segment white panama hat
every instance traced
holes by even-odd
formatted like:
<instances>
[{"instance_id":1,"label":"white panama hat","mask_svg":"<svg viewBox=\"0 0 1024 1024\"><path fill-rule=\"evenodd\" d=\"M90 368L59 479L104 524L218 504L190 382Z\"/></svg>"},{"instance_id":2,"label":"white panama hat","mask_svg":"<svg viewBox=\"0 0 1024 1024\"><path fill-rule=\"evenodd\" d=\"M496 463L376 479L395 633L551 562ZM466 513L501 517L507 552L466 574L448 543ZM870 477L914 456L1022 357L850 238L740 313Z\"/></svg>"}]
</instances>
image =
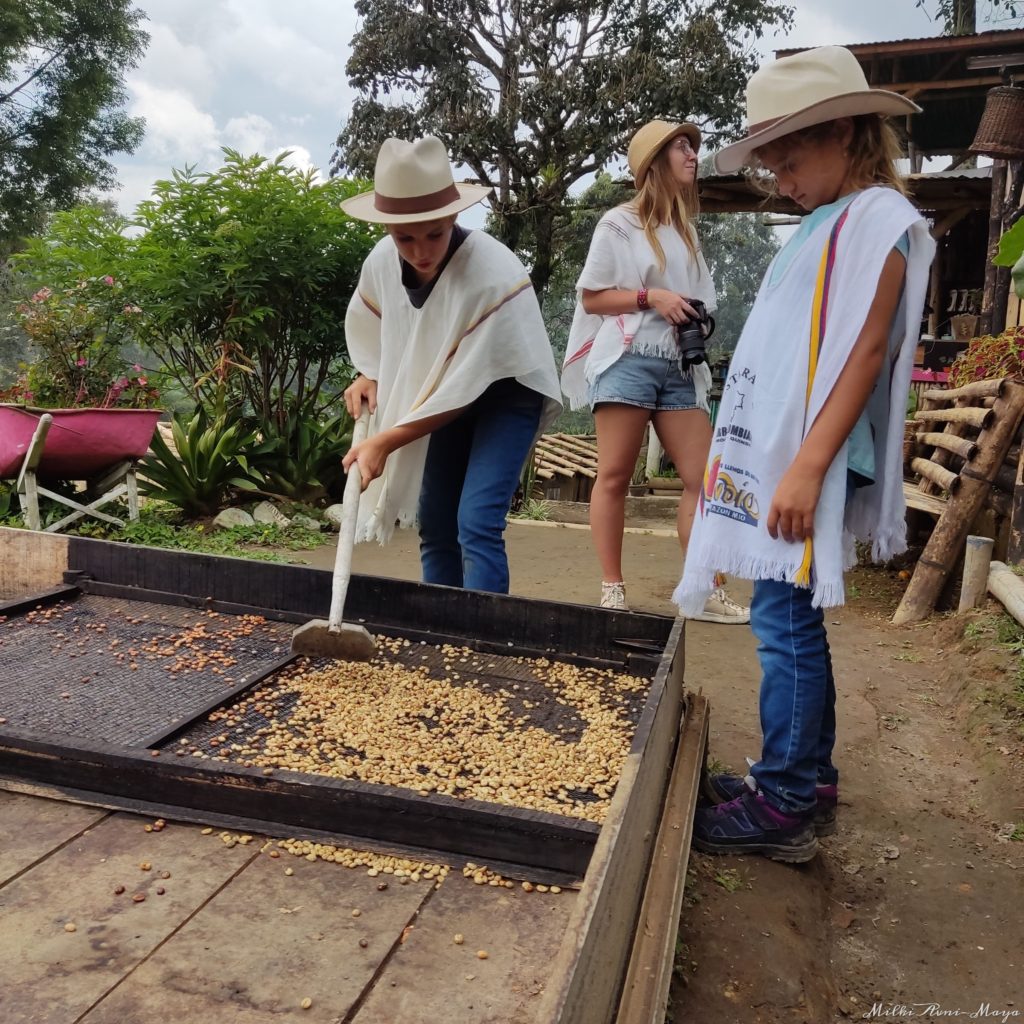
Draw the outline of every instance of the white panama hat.
<instances>
[{"instance_id":1,"label":"white panama hat","mask_svg":"<svg viewBox=\"0 0 1024 1024\"><path fill-rule=\"evenodd\" d=\"M748 164L752 151L797 130L841 118L873 113L885 115L920 113L920 106L898 93L870 87L859 63L849 49L837 46L827 46L801 52L778 60L759 69L749 80L746 90L747 112L747 134L743 139L722 149L713 160L718 173L733 173Z\"/></svg>"},{"instance_id":2,"label":"white panama hat","mask_svg":"<svg viewBox=\"0 0 1024 1024\"><path fill-rule=\"evenodd\" d=\"M455 184L449 159L443 143L435 137L428 136L411 142L389 137L383 142L377 156L374 178L374 190L356 195L342 202L341 207L349 216L361 220L384 224L408 223L438 219L455 214L483 200L491 189L477 184Z\"/></svg>"}]
</instances>

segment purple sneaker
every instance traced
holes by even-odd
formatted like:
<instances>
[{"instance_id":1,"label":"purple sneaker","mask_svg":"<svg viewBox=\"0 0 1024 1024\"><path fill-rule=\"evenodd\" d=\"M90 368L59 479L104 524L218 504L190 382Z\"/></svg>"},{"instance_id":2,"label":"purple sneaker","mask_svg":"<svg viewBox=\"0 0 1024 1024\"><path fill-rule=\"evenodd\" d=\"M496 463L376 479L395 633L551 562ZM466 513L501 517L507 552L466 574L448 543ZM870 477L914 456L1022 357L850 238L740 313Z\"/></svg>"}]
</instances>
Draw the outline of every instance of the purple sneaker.
<instances>
[{"instance_id":1,"label":"purple sneaker","mask_svg":"<svg viewBox=\"0 0 1024 1024\"><path fill-rule=\"evenodd\" d=\"M736 799L745 791L757 793L756 782L750 774L744 777L730 774L704 774L701 783L700 793L709 803L716 805ZM816 798L817 802L813 817L815 833L819 838L830 836L837 831L837 785L817 784L816 789Z\"/></svg>"},{"instance_id":2,"label":"purple sneaker","mask_svg":"<svg viewBox=\"0 0 1024 1024\"><path fill-rule=\"evenodd\" d=\"M744 792L736 799L713 806L698 809L695 815L693 831L693 845L702 852L717 854L736 854L759 853L774 860L791 863L804 863L815 856L818 845L811 816L790 815L776 810L765 800L763 794L750 792L744 785Z\"/></svg>"}]
</instances>

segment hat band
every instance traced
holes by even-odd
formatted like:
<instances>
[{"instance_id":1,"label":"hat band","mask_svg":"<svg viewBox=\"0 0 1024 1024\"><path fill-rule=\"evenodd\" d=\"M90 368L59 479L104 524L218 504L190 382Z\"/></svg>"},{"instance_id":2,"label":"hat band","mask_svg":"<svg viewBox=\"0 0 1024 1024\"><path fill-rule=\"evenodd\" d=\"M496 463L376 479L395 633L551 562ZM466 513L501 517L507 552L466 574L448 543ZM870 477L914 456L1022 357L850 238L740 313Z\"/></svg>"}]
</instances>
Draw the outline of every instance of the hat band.
<instances>
[{"instance_id":1,"label":"hat band","mask_svg":"<svg viewBox=\"0 0 1024 1024\"><path fill-rule=\"evenodd\" d=\"M784 119L784 117L775 117L748 126L747 133L748 137L770 128Z\"/></svg>"},{"instance_id":2,"label":"hat band","mask_svg":"<svg viewBox=\"0 0 1024 1024\"><path fill-rule=\"evenodd\" d=\"M441 209L457 201L461 198L459 191L453 182L443 189L423 196L403 197L389 197L378 192L374 192L374 206L377 211L388 214L417 214Z\"/></svg>"}]
</instances>

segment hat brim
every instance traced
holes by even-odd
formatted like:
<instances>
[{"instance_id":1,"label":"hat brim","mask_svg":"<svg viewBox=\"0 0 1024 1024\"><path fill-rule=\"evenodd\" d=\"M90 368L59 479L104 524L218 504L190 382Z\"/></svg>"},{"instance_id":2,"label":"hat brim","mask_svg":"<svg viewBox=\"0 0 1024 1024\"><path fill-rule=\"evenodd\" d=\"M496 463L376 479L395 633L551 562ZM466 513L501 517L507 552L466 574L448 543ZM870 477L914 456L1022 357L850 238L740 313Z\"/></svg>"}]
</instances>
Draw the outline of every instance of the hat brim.
<instances>
[{"instance_id":1,"label":"hat brim","mask_svg":"<svg viewBox=\"0 0 1024 1024\"><path fill-rule=\"evenodd\" d=\"M725 147L714 156L714 165L717 173L732 173L748 165L753 151L792 132L840 118L867 114L894 115L920 113L921 107L900 94L884 90L873 89L830 97L785 117L735 143Z\"/></svg>"},{"instance_id":2,"label":"hat brim","mask_svg":"<svg viewBox=\"0 0 1024 1024\"><path fill-rule=\"evenodd\" d=\"M642 184L645 176L657 154L670 142L677 137L684 135L688 137L695 151L699 150L702 139L700 130L697 125L687 122L683 122L675 125L654 142L649 152L634 173L635 188L639 188Z\"/></svg>"},{"instance_id":3,"label":"hat brim","mask_svg":"<svg viewBox=\"0 0 1024 1024\"><path fill-rule=\"evenodd\" d=\"M388 224L414 223L435 220L456 214L480 202L487 197L491 190L488 186L465 183L456 183L455 187L459 193L459 199L442 207L415 213L384 213L375 207L375 191L361 193L342 201L340 205L343 211L353 218L373 223Z\"/></svg>"}]
</instances>

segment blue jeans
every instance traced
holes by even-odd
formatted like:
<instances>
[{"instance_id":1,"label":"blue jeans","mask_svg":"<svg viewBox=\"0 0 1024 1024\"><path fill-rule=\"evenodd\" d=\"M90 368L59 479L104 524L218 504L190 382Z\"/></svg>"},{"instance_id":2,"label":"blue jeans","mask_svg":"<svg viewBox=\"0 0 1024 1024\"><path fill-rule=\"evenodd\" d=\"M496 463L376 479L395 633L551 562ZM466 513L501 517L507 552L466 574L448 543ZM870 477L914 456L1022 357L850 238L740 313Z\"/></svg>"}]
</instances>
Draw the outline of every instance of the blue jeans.
<instances>
[{"instance_id":1,"label":"blue jeans","mask_svg":"<svg viewBox=\"0 0 1024 1024\"><path fill-rule=\"evenodd\" d=\"M839 776L831 760L836 735L835 686L822 608L812 608L812 590L784 582L759 580L754 583L750 612L751 627L759 642L758 654L761 663L760 714L763 742L761 759L750 771L769 803L785 813L802 814L815 809L815 784L836 784Z\"/></svg>"},{"instance_id":2,"label":"blue jeans","mask_svg":"<svg viewBox=\"0 0 1024 1024\"><path fill-rule=\"evenodd\" d=\"M511 378L496 381L457 419L435 431L430 438L418 511L423 582L500 593L509 593L509 571L503 536L508 510L540 421L544 397Z\"/></svg>"}]
</instances>

